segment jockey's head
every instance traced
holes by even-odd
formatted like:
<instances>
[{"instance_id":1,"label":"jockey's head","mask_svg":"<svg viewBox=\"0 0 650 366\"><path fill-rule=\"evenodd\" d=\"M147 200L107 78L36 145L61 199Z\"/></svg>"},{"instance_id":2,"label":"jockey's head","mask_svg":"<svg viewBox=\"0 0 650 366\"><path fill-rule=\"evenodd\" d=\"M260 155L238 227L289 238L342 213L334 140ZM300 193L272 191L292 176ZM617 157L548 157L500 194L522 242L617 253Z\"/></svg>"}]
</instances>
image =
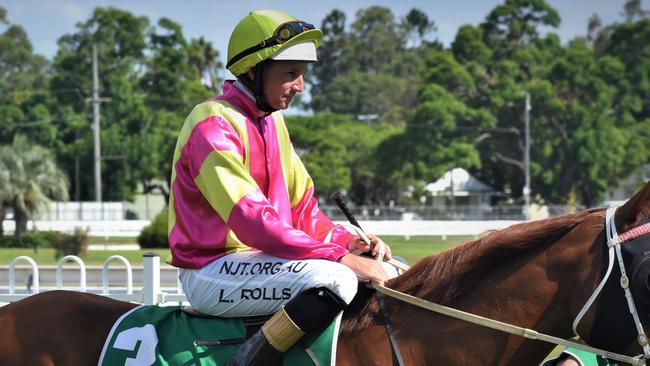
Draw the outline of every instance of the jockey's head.
<instances>
[{"instance_id":1,"label":"jockey's head","mask_svg":"<svg viewBox=\"0 0 650 366\"><path fill-rule=\"evenodd\" d=\"M303 92L303 83L302 74L306 68L308 63L317 61L316 49L319 45L323 36L322 31L310 24L278 11L268 10L261 10L251 12L237 24L229 40L227 69L235 76L252 92L261 111L268 112L287 108L292 97L298 92Z\"/></svg>"}]
</instances>

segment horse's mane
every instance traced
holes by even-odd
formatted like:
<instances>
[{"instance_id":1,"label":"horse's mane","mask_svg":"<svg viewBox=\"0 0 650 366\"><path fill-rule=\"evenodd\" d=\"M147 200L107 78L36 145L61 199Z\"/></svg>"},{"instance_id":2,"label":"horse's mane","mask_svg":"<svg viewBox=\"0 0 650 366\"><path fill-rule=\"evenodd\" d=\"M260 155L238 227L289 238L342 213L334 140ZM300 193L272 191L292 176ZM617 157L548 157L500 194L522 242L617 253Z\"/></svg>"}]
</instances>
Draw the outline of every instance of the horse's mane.
<instances>
[{"instance_id":1,"label":"horse's mane","mask_svg":"<svg viewBox=\"0 0 650 366\"><path fill-rule=\"evenodd\" d=\"M423 259L402 275L388 282L386 286L408 294L442 304L448 304L472 286L488 270L508 260L535 248L539 249L555 243L591 214L602 210L592 209L579 213L514 225L502 230L492 231L474 240ZM342 333L357 331L369 325L377 318L378 310L377 302L370 291L361 291L344 314L345 323L342 329Z\"/></svg>"}]
</instances>

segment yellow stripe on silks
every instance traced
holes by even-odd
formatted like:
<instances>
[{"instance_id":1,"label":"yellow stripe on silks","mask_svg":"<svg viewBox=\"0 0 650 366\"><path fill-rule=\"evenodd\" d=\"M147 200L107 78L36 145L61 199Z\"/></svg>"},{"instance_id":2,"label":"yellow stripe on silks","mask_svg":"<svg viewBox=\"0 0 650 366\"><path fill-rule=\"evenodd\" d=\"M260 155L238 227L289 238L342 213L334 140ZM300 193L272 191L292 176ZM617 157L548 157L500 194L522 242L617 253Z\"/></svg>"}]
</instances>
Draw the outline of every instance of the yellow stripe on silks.
<instances>
[{"instance_id":1,"label":"yellow stripe on silks","mask_svg":"<svg viewBox=\"0 0 650 366\"><path fill-rule=\"evenodd\" d=\"M215 100L202 103L195 106L186 119L178 137L173 158L172 165L171 184L173 185L177 174L175 170L176 164L182 152L183 147L187 142L195 126L200 122L212 116L220 116L226 119L232 126L240 137L245 150L245 156L250 156L246 126L246 118L234 109L232 105L225 101L213 101ZM173 190L170 190L170 194L168 222L168 235L175 224L176 218L175 212L173 208ZM249 167L249 158L246 162L247 169Z\"/></svg>"},{"instance_id":2,"label":"yellow stripe on silks","mask_svg":"<svg viewBox=\"0 0 650 366\"><path fill-rule=\"evenodd\" d=\"M232 105L225 101L220 100L218 101L210 101L199 104L192 110L186 119L178 138L173 160L173 168L181 155L182 148L187 142L194 127L200 122L212 116L220 116L227 120L235 130L241 140L246 152L247 157L249 154L249 148L247 131L246 126L246 117L237 111ZM175 172L172 172L172 182L175 177Z\"/></svg>"},{"instance_id":3,"label":"yellow stripe on silks","mask_svg":"<svg viewBox=\"0 0 650 366\"><path fill-rule=\"evenodd\" d=\"M170 235L173 228L175 224L176 218L174 207L174 200L173 193L170 188L169 200L168 207L167 206L168 214L168 224L167 231L168 239Z\"/></svg>"},{"instance_id":4,"label":"yellow stripe on silks","mask_svg":"<svg viewBox=\"0 0 650 366\"><path fill-rule=\"evenodd\" d=\"M295 207L302 199L305 191L313 185L313 183L307 172L292 146L287 128L282 115L279 111L273 114L276 125L276 128L280 150L282 168L290 202L291 207Z\"/></svg>"},{"instance_id":5,"label":"yellow stripe on silks","mask_svg":"<svg viewBox=\"0 0 650 366\"><path fill-rule=\"evenodd\" d=\"M291 203L291 207L295 207L302 200L304 195L307 190L313 186L313 182L302 162L294 151L292 154L292 163L294 186L294 192L290 195Z\"/></svg>"},{"instance_id":6,"label":"yellow stripe on silks","mask_svg":"<svg viewBox=\"0 0 650 366\"><path fill-rule=\"evenodd\" d=\"M227 223L231 212L237 202L248 193L258 188L256 183L242 164L241 158L238 154L227 151L213 151L206 158L202 164L200 170L200 174L195 178L195 182L204 196L223 221Z\"/></svg>"},{"instance_id":7,"label":"yellow stripe on silks","mask_svg":"<svg viewBox=\"0 0 650 366\"><path fill-rule=\"evenodd\" d=\"M230 254L232 253L239 252L245 250L247 250L249 247L240 241L235 234L233 230L229 229L228 230L226 238L226 253Z\"/></svg>"},{"instance_id":8,"label":"yellow stripe on silks","mask_svg":"<svg viewBox=\"0 0 650 366\"><path fill-rule=\"evenodd\" d=\"M221 112L224 107L223 103L220 101L209 101L196 105L185 120L178 137L173 160L173 167L174 167L181 154L183 146L186 144L195 126L206 119L213 116L220 116ZM172 182L175 177L175 172L172 170Z\"/></svg>"},{"instance_id":9,"label":"yellow stripe on silks","mask_svg":"<svg viewBox=\"0 0 650 366\"><path fill-rule=\"evenodd\" d=\"M244 162L247 170L250 171L250 150L248 134L247 129L247 121L246 117L236 110L232 105L225 101L219 101L223 104L222 115L226 120L228 120L239 136L245 152L244 156L245 160Z\"/></svg>"}]
</instances>

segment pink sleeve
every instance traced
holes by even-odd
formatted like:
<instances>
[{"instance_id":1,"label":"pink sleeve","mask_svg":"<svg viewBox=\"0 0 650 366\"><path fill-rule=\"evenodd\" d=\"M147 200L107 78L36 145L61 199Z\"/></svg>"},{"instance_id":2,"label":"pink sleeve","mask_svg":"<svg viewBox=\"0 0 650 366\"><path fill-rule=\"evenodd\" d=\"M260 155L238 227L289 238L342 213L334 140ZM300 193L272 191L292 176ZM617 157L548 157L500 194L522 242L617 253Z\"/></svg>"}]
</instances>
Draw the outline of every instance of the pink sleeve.
<instances>
[{"instance_id":1,"label":"pink sleeve","mask_svg":"<svg viewBox=\"0 0 650 366\"><path fill-rule=\"evenodd\" d=\"M347 245L349 241L356 237L343 227L338 227L334 229L335 225L328 217L326 217L318 207L318 202L314 196L313 186L310 186L303 194L302 198L296 206L292 208L292 220L295 227L305 232L320 241L324 241L328 233L333 230L330 241L339 245L347 249Z\"/></svg>"},{"instance_id":2,"label":"pink sleeve","mask_svg":"<svg viewBox=\"0 0 650 366\"><path fill-rule=\"evenodd\" d=\"M275 256L290 259L324 259L335 261L349 252L346 247L332 243L325 243L317 238L311 237L310 233L297 229L282 221L261 191L257 190L245 195L234 207L228 220L228 224L242 242L250 246ZM328 220L329 224L333 227L332 223Z\"/></svg>"}]
</instances>

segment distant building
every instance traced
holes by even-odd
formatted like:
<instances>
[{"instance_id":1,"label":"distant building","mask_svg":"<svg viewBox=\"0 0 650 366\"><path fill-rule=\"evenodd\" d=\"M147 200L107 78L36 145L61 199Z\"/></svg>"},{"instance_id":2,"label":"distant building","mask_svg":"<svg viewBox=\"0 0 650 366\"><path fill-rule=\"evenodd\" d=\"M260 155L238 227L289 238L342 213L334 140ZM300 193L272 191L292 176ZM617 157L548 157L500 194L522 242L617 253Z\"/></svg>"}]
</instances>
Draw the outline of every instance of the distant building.
<instances>
[{"instance_id":1,"label":"distant building","mask_svg":"<svg viewBox=\"0 0 650 366\"><path fill-rule=\"evenodd\" d=\"M444 173L441 178L434 182L425 185L424 189L429 196L428 201L430 205L437 206L442 206L451 204L456 205L489 206L491 202L491 197L501 195L501 193L473 176L463 168L458 167Z\"/></svg>"}]
</instances>

